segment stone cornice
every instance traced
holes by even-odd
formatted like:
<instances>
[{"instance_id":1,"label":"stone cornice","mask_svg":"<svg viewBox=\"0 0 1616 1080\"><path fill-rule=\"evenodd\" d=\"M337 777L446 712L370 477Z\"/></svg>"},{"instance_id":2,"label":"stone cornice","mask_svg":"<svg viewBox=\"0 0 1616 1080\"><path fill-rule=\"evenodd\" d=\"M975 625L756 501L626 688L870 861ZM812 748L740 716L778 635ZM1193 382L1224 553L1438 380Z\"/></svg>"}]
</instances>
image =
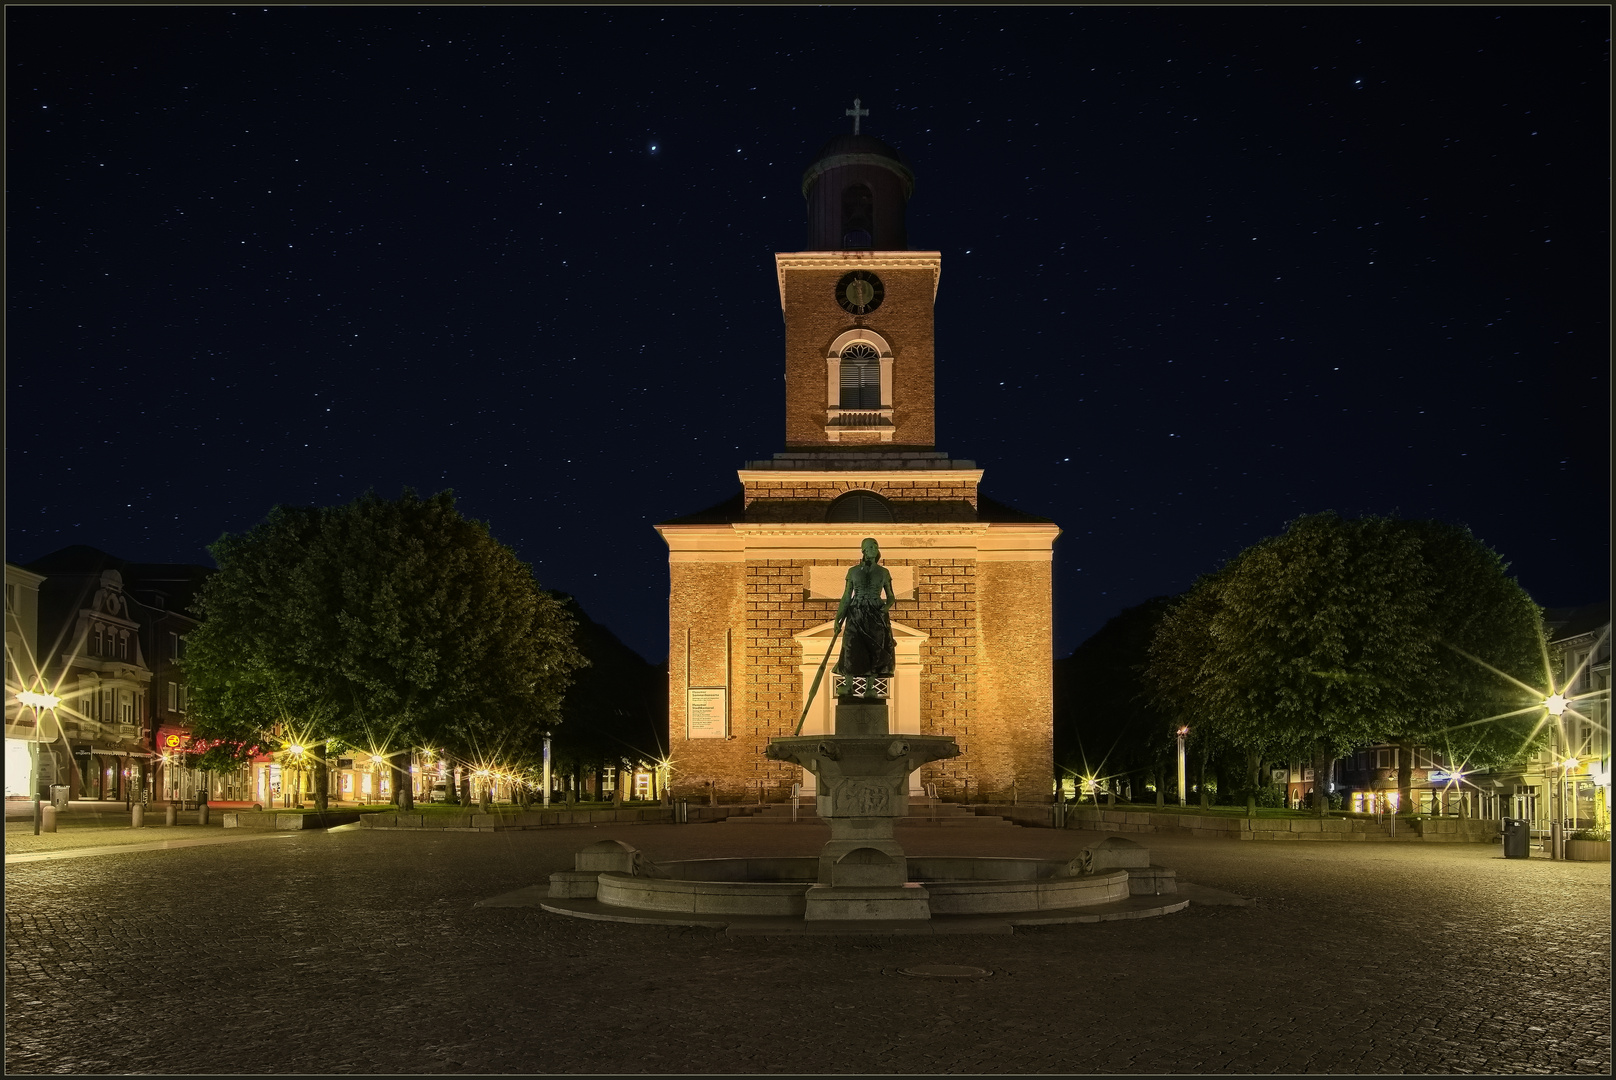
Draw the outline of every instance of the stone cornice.
<instances>
[{"instance_id":1,"label":"stone cornice","mask_svg":"<svg viewBox=\"0 0 1616 1080\"><path fill-rule=\"evenodd\" d=\"M941 251L903 251L847 250L843 251L816 251L776 253L775 257L782 309L784 309L785 273L788 269L829 270L843 269L894 270L931 270L934 278L934 302L940 282Z\"/></svg>"},{"instance_id":2,"label":"stone cornice","mask_svg":"<svg viewBox=\"0 0 1616 1080\"><path fill-rule=\"evenodd\" d=\"M851 535L881 535L908 534L933 536L944 535L982 535L994 526L990 523L977 522L895 523L832 523L826 522L804 523L756 523L738 522L724 526L744 536L844 537Z\"/></svg>"},{"instance_id":3,"label":"stone cornice","mask_svg":"<svg viewBox=\"0 0 1616 1080\"><path fill-rule=\"evenodd\" d=\"M126 660L109 658L105 659L87 655L78 655L65 652L60 655L62 670L67 673L88 671L100 676L104 683L126 682L133 685L142 685L151 682L154 673L149 669Z\"/></svg>"},{"instance_id":4,"label":"stone cornice","mask_svg":"<svg viewBox=\"0 0 1616 1080\"><path fill-rule=\"evenodd\" d=\"M656 526L669 548L670 563L737 563L752 560L821 560L853 556L859 540L868 535L879 539L885 558L901 560L962 558L996 562L1013 561L1048 562L1052 557L1052 547L1061 530L1052 523L952 523L728 523Z\"/></svg>"},{"instance_id":5,"label":"stone cornice","mask_svg":"<svg viewBox=\"0 0 1616 1080\"><path fill-rule=\"evenodd\" d=\"M741 469L737 474L743 485L767 482L785 484L902 481L906 481L930 485L944 483L980 483L985 470L979 469L961 470L945 469L871 470L798 470L794 469L764 470Z\"/></svg>"}]
</instances>

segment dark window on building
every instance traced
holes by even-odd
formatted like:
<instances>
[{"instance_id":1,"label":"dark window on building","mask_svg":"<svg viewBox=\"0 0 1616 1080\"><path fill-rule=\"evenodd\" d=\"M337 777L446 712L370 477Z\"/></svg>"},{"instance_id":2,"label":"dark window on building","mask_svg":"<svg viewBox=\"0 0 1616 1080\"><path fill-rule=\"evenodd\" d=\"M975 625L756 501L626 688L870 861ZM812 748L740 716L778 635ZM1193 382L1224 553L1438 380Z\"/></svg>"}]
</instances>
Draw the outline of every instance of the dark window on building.
<instances>
[{"instance_id":1,"label":"dark window on building","mask_svg":"<svg viewBox=\"0 0 1616 1080\"><path fill-rule=\"evenodd\" d=\"M844 409L855 408L881 408L880 363L879 354L873 346L862 342L855 342L844 349L841 355L840 370L840 407Z\"/></svg>"},{"instance_id":2,"label":"dark window on building","mask_svg":"<svg viewBox=\"0 0 1616 1080\"><path fill-rule=\"evenodd\" d=\"M865 249L873 247L873 197L870 189L862 184L849 187L843 191L842 221L843 247L849 249Z\"/></svg>"},{"instance_id":3,"label":"dark window on building","mask_svg":"<svg viewBox=\"0 0 1616 1080\"><path fill-rule=\"evenodd\" d=\"M870 492L851 492L835 500L829 509L826 520L832 523L889 523L894 521L891 505L885 499Z\"/></svg>"}]
</instances>

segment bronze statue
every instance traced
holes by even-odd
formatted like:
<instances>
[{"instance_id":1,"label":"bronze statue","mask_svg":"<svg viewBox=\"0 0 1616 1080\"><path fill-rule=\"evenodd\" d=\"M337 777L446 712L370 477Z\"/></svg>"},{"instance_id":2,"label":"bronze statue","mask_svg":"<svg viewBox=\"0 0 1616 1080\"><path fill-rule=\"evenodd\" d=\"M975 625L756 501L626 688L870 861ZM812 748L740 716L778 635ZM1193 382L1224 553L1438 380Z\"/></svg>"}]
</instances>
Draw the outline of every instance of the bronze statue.
<instances>
[{"instance_id":1,"label":"bronze statue","mask_svg":"<svg viewBox=\"0 0 1616 1080\"><path fill-rule=\"evenodd\" d=\"M866 537L861 544L862 560L848 569L844 591L836 613L837 630L845 630L840 657L833 670L844 678L842 696L852 695L853 677L891 678L895 669L895 642L888 613L897 600L893 590L890 572L879 564L880 552L876 539ZM865 691L869 697L875 696L873 688Z\"/></svg>"}]
</instances>

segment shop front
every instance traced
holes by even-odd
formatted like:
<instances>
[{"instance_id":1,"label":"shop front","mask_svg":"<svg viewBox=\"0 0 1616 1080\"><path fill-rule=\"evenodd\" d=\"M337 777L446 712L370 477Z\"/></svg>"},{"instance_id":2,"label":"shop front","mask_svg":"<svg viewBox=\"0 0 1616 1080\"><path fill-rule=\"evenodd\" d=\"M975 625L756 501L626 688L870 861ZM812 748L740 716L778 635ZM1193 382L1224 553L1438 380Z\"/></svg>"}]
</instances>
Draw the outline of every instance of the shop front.
<instances>
[{"instance_id":1,"label":"shop front","mask_svg":"<svg viewBox=\"0 0 1616 1080\"><path fill-rule=\"evenodd\" d=\"M204 795L211 805L227 807L248 807L266 804L262 798L256 797L255 784L256 763L226 770L207 770L194 767L198 756L208 745L194 739L188 729L164 725L159 727L157 736L158 752L154 760L153 799L163 802L172 802L184 808L194 808Z\"/></svg>"}]
</instances>

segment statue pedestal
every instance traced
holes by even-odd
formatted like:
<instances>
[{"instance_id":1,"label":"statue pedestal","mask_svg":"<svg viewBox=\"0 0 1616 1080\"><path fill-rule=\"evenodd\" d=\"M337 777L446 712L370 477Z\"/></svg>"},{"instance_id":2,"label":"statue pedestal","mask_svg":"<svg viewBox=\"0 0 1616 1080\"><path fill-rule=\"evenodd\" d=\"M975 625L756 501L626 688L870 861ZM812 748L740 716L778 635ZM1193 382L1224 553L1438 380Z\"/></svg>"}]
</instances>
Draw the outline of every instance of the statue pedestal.
<instances>
[{"instance_id":1,"label":"statue pedestal","mask_svg":"<svg viewBox=\"0 0 1616 1080\"><path fill-rule=\"evenodd\" d=\"M832 837L820 853L818 883L808 891L806 919L930 919L927 890L909 882L905 854L894 838L894 820L908 815L908 775L926 762L956 757L959 752L953 737L890 734L885 701L843 701L836 707L836 735L771 738L765 753L770 759L796 762L814 774L817 784L817 812L830 825Z\"/></svg>"}]
</instances>

